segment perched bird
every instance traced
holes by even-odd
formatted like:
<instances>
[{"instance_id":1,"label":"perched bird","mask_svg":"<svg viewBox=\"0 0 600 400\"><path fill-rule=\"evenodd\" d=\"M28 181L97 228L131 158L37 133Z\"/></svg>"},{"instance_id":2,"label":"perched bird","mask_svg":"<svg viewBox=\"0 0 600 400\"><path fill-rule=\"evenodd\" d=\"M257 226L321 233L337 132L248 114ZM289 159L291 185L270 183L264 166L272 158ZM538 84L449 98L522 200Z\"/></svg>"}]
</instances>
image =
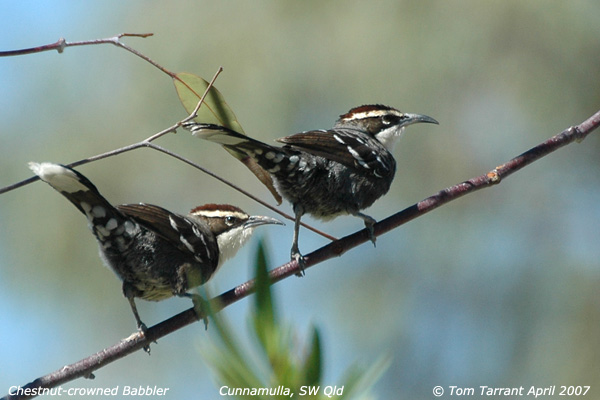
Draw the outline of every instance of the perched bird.
<instances>
[{"instance_id":1,"label":"perched bird","mask_svg":"<svg viewBox=\"0 0 600 400\"><path fill-rule=\"evenodd\" d=\"M306 213L325 221L346 213L363 219L370 239L375 244L374 228L375 220L360 211L369 207L388 191L395 175L396 163L391 151L406 127L416 123L439 123L434 119L425 115L404 113L392 107L377 104L356 107L340 116L332 129L308 131L277 139L284 146L278 147L264 143L220 125L191 122L182 125L195 136L218 143L235 152L245 154L253 159L270 174L279 193L292 204L295 215L294 237L291 252L291 258L298 261L300 268L304 268L304 259L298 249L298 237L301 217Z\"/></svg>"},{"instance_id":2,"label":"perched bird","mask_svg":"<svg viewBox=\"0 0 600 400\"><path fill-rule=\"evenodd\" d=\"M155 205L142 204L111 205L90 181L79 172L59 164L30 162L29 166L34 173L68 199L87 217L89 226L98 241L101 258L123 282L123 292L131 307L139 329L146 329L138 313L134 299L139 298L151 301L159 301L173 296L192 297L187 291L208 281L225 261L236 253L250 237L255 227L266 224L284 224L273 218L262 216L250 216L237 207L229 205L208 204L194 208L188 215L177 214Z\"/></svg>"}]
</instances>

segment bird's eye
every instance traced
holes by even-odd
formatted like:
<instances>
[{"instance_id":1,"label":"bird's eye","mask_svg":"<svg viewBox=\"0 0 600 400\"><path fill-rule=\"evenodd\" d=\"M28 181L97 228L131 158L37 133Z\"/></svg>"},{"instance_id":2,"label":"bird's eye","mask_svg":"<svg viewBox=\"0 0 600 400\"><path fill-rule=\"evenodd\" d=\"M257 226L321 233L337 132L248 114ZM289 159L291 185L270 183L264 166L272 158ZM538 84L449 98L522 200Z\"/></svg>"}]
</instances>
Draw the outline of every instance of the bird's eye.
<instances>
[{"instance_id":1,"label":"bird's eye","mask_svg":"<svg viewBox=\"0 0 600 400\"><path fill-rule=\"evenodd\" d=\"M385 125L390 125L393 121L391 116L382 116L382 123Z\"/></svg>"},{"instance_id":2,"label":"bird's eye","mask_svg":"<svg viewBox=\"0 0 600 400\"><path fill-rule=\"evenodd\" d=\"M236 217L231 216L227 216L225 219L225 223L230 226L234 224L236 221L237 220Z\"/></svg>"}]
</instances>

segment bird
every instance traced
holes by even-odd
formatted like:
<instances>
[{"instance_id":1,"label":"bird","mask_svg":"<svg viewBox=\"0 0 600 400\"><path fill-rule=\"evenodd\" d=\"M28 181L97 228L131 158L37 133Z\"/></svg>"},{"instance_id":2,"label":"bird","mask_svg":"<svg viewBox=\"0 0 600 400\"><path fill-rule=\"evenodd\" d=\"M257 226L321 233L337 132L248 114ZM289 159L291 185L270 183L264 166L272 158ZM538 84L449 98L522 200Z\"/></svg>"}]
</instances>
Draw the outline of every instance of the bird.
<instances>
[{"instance_id":1,"label":"bird","mask_svg":"<svg viewBox=\"0 0 600 400\"><path fill-rule=\"evenodd\" d=\"M375 244L374 224L377 220L361 212L387 193L395 176L396 162L391 152L407 126L418 123L440 124L428 115L405 113L392 107L380 104L368 104L355 107L339 116L332 129L306 131L277 139L283 146L270 145L220 125L193 121L185 122L182 126L197 137L220 144L231 151L249 156L271 175L276 189L281 196L291 203L294 213L294 233L290 255L292 261L297 261L301 276L304 272L305 260L299 250L298 241L300 222L303 215L308 214L318 219L329 220L342 215L351 215L361 218L364 222L368 237Z\"/></svg>"},{"instance_id":2,"label":"bird","mask_svg":"<svg viewBox=\"0 0 600 400\"><path fill-rule=\"evenodd\" d=\"M122 282L122 290L129 303L135 318L138 329L144 332L147 328L141 319L135 303L135 298L151 301L160 301L174 296L191 297L196 305L196 298L187 291L206 283L219 269L226 260L232 257L248 240L256 227L268 224L284 225L281 221L267 216L250 216L238 207L226 204L207 204L193 208L187 215L175 213L155 205L142 203L118 205L114 206L102 196L93 183L78 171L60 164L45 162L41 163L31 162L28 167L41 179L69 200L87 218L89 227L97 240L101 259L117 276Z\"/></svg>"}]
</instances>

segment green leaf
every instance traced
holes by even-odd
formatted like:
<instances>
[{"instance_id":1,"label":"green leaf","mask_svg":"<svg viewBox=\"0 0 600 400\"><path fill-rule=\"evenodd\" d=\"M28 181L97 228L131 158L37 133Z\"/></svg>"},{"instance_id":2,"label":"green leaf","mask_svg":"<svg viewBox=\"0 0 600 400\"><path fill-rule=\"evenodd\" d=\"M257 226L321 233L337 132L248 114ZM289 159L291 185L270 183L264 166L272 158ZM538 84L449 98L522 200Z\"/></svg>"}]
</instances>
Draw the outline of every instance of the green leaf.
<instances>
[{"instance_id":1,"label":"green leaf","mask_svg":"<svg viewBox=\"0 0 600 400\"><path fill-rule=\"evenodd\" d=\"M254 315L254 327L256 334L267 354L271 353L270 349L273 344L273 339L276 335L276 318L271 290L271 284L268 271L264 242L262 240L258 242L255 266L255 276L256 292L254 306L255 310Z\"/></svg>"},{"instance_id":2,"label":"green leaf","mask_svg":"<svg viewBox=\"0 0 600 400\"><path fill-rule=\"evenodd\" d=\"M232 110L225 101L223 96L213 85L204 100L203 104L198 111L196 120L199 122L217 124L227 127L240 133L244 133L243 129ZM209 84L206 80L196 75L188 73L177 73L173 81L180 100L188 113L190 115L197 105Z\"/></svg>"},{"instance_id":3,"label":"green leaf","mask_svg":"<svg viewBox=\"0 0 600 400\"><path fill-rule=\"evenodd\" d=\"M243 129L232 110L226 102L223 96L216 87L212 86L198 111L195 119L197 122L217 124L231 129L237 132L244 134ZM174 84L179 98L188 114L192 113L209 85L209 82L196 75L188 73L177 73L173 79ZM283 200L276 190L272 181L271 175L262 168L251 158L245 154L228 147L224 147L228 152L243 163L267 188L280 205Z\"/></svg>"},{"instance_id":4,"label":"green leaf","mask_svg":"<svg viewBox=\"0 0 600 400\"><path fill-rule=\"evenodd\" d=\"M322 359L320 335L319 330L314 326L310 344L310 349L304 363L302 372L303 380L302 385L315 386L320 384L322 372Z\"/></svg>"}]
</instances>

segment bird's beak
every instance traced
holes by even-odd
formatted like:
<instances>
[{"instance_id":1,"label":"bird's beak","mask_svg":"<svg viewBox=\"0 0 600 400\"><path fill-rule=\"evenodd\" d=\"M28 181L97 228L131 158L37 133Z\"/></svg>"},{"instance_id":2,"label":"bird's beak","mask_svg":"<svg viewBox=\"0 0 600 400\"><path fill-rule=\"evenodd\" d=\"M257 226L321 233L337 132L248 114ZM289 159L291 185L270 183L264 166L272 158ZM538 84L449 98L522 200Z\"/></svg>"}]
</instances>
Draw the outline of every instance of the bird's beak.
<instances>
[{"instance_id":1,"label":"bird's beak","mask_svg":"<svg viewBox=\"0 0 600 400\"><path fill-rule=\"evenodd\" d=\"M400 125L404 127L417 123L429 123L438 124L439 126L439 122L433 118L426 115L416 114L404 113L404 117L403 120Z\"/></svg>"},{"instance_id":2,"label":"bird's beak","mask_svg":"<svg viewBox=\"0 0 600 400\"><path fill-rule=\"evenodd\" d=\"M267 224L284 225L286 225L284 223L274 218L269 217L265 216L250 216L248 220L245 222L244 227L246 228L250 227L254 227Z\"/></svg>"}]
</instances>

